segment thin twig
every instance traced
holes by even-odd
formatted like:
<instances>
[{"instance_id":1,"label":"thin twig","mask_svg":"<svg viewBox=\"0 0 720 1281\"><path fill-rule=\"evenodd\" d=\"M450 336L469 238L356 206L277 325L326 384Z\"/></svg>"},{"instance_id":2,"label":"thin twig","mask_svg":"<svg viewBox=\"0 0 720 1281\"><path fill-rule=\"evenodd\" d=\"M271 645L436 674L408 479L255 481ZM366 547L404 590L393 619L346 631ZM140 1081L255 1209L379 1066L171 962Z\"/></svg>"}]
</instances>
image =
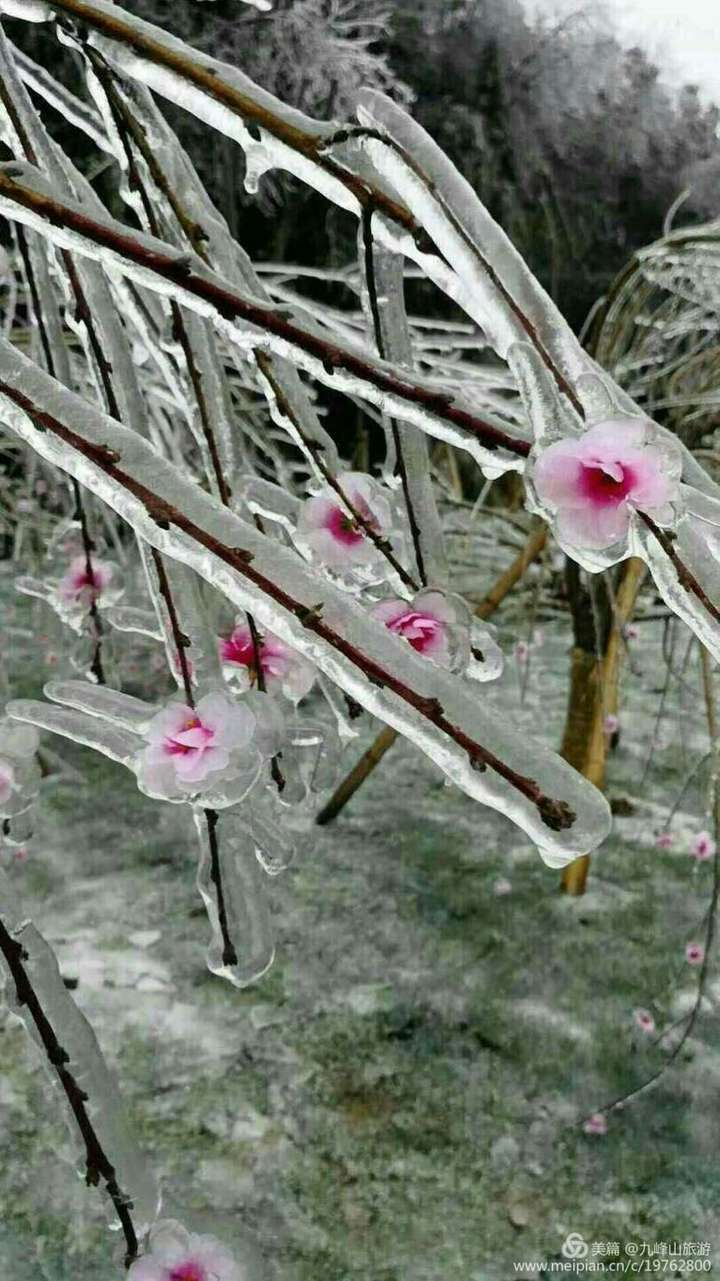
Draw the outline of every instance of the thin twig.
<instances>
[{"instance_id":1,"label":"thin twig","mask_svg":"<svg viewBox=\"0 0 720 1281\"><path fill-rule=\"evenodd\" d=\"M310 438L304 430L301 421L290 404L274 374L271 357L259 350L256 354L257 364L271 388L280 412L288 418L327 484L337 495L356 524L388 562L404 584L413 591L417 591L419 586L396 557L389 542L352 500L335 476L324 459L322 446Z\"/></svg>"},{"instance_id":2,"label":"thin twig","mask_svg":"<svg viewBox=\"0 0 720 1281\"><path fill-rule=\"evenodd\" d=\"M372 206L367 206L362 210L361 223L363 250L364 273L371 313L376 348L381 359L387 359L377 287L375 268L375 251L372 227L373 211ZM399 427L395 418L390 417L390 424L395 450L397 471L400 477L418 573L423 585L427 585L427 576L421 542L420 529L412 497Z\"/></svg>"},{"instance_id":3,"label":"thin twig","mask_svg":"<svg viewBox=\"0 0 720 1281\"><path fill-rule=\"evenodd\" d=\"M0 947L14 984L18 1003L27 1009L35 1027L49 1064L56 1075L76 1122L85 1147L86 1179L87 1186L97 1186L101 1178L121 1225L126 1245L125 1264L128 1268L138 1256L138 1240L131 1214L134 1205L119 1186L115 1168L105 1153L92 1121L87 1105L90 1100L67 1065L70 1061L69 1055L59 1042L56 1032L44 1011L34 989L25 964L29 958L21 944L15 940L0 919Z\"/></svg>"}]
</instances>

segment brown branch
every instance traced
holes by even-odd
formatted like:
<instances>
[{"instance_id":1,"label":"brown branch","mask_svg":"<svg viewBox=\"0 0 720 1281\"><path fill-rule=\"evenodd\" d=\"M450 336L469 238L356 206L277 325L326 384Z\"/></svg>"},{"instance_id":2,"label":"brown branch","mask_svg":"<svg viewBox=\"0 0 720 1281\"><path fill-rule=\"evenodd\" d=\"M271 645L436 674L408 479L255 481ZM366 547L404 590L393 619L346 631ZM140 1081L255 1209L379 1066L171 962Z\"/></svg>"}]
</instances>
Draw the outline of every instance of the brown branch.
<instances>
[{"instance_id":1,"label":"brown branch","mask_svg":"<svg viewBox=\"0 0 720 1281\"><path fill-rule=\"evenodd\" d=\"M106 1154L92 1122L87 1106L89 1096L81 1089L69 1067L70 1057L58 1040L56 1032L44 1011L32 985L25 963L29 959L21 944L14 939L0 919L0 948L15 986L18 1004L26 1008L32 1020L49 1064L56 1075L74 1117L85 1147L86 1172L85 1177L88 1186L97 1186L101 1178L122 1227L126 1245L125 1264L128 1268L138 1256L138 1241L131 1214L133 1203L119 1187L115 1168Z\"/></svg>"},{"instance_id":2,"label":"brown branch","mask_svg":"<svg viewBox=\"0 0 720 1281\"><path fill-rule=\"evenodd\" d=\"M107 446L90 443L45 410L39 409L27 395L13 386L0 381L0 391L29 417L40 431L46 430L61 439L134 497L161 528L175 527L230 566L239 576L250 582L333 648L377 686L392 691L399 699L450 738L466 753L472 766L480 771L490 768L536 807L543 823L556 832L573 826L576 816L565 801L546 796L535 781L514 770L448 719L439 700L418 693L324 622L321 607L309 608L252 565L252 554L243 549L229 547L141 482L118 466L120 455Z\"/></svg>"},{"instance_id":3,"label":"brown branch","mask_svg":"<svg viewBox=\"0 0 720 1281\"><path fill-rule=\"evenodd\" d=\"M703 607L713 620L720 623L720 609L708 596L696 578L680 558L674 547L674 536L669 532L662 529L646 512L638 510L637 514L648 528L672 563L677 575L679 583L683 589L697 598Z\"/></svg>"},{"instance_id":4,"label":"brown branch","mask_svg":"<svg viewBox=\"0 0 720 1281\"><path fill-rule=\"evenodd\" d=\"M107 249L209 303L221 318L228 320L243 320L305 352L319 361L328 373L341 368L384 394L394 396L472 434L489 450L505 449L519 457L527 457L531 449L530 441L509 434L455 404L447 393L432 391L397 373L367 360L360 354L303 329L287 319L275 308L246 298L217 279L210 279L196 272L192 260L181 256L169 246L145 243L131 231L116 224L111 225L17 181L10 164L0 168L0 193L19 206L55 225L71 230L92 244Z\"/></svg>"},{"instance_id":5,"label":"brown branch","mask_svg":"<svg viewBox=\"0 0 720 1281\"><path fill-rule=\"evenodd\" d=\"M365 177L361 178L326 153L333 145L359 137L373 137L396 151L441 204L447 217L473 253L551 371L560 389L569 399L580 416L584 418L584 409L575 392L546 350L535 327L512 297L485 256L481 254L462 224L422 168L392 139L381 131L352 126L330 134L306 130L226 82L216 67L202 67L182 50L170 49L154 36L152 24L143 24L143 28L123 20L122 13L107 13L97 9L89 0L58 0L53 9L78 19L80 24L130 48L156 65L164 67L193 84L246 121L260 127L328 173L352 193L362 210L376 208L411 234L420 249L427 249L428 242L442 258L440 249L406 206Z\"/></svg>"},{"instance_id":6,"label":"brown branch","mask_svg":"<svg viewBox=\"0 0 720 1281\"><path fill-rule=\"evenodd\" d=\"M230 937L220 865L217 829L219 818L217 811L205 808L203 812L206 820L210 854L210 878L215 888L217 905L218 917L223 945L222 958L224 964L230 966L236 966L238 962L237 954L233 943Z\"/></svg>"},{"instance_id":7,"label":"brown branch","mask_svg":"<svg viewBox=\"0 0 720 1281\"><path fill-rule=\"evenodd\" d=\"M191 675L186 653L186 649L190 647L190 640L181 628L172 592L162 556L156 548L151 547L150 551L158 578L159 591L165 603L176 653L176 659L180 672L187 705L194 710L195 704Z\"/></svg>"}]
</instances>

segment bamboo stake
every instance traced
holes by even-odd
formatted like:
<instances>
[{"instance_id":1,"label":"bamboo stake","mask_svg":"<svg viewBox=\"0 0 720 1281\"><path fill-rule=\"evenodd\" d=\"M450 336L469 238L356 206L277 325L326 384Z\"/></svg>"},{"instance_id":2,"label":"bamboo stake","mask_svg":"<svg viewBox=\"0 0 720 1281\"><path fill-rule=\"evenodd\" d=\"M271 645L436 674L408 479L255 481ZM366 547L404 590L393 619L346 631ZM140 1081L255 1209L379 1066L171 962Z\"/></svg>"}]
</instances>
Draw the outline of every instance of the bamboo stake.
<instances>
[{"instance_id":1,"label":"bamboo stake","mask_svg":"<svg viewBox=\"0 0 720 1281\"><path fill-rule=\"evenodd\" d=\"M561 752L563 757L600 790L604 786L608 744L604 724L606 715L617 711L619 695L619 680L623 654L623 629L631 618L639 591L647 571L643 561L631 557L625 564L615 597L612 623L604 653L601 658L578 647L573 650L567 716ZM581 896L585 891L590 863L590 855L583 855L564 868L561 883L563 891L573 896Z\"/></svg>"}]
</instances>

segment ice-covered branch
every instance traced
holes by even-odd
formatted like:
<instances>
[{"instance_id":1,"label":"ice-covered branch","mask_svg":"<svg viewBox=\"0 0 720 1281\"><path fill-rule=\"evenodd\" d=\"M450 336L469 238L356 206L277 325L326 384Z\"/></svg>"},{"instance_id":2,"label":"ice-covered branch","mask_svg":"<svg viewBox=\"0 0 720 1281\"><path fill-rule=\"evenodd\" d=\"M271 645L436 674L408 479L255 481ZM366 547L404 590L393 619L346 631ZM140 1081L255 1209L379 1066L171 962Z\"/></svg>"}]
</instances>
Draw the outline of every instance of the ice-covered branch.
<instances>
[{"instance_id":1,"label":"ice-covered branch","mask_svg":"<svg viewBox=\"0 0 720 1281\"><path fill-rule=\"evenodd\" d=\"M564 864L574 851L595 846L607 832L608 814L604 800L553 754L531 747L487 709L465 681L430 664L368 615L362 606L309 569L295 553L273 541L203 492L132 432L92 408L56 383L12 347L0 345L0 384L6 424L43 455L77 477L102 498L156 548L194 568L238 606L255 614L259 623L305 655L360 704L408 736L469 794L507 813L527 831L550 859Z\"/></svg>"},{"instance_id":2,"label":"ice-covered branch","mask_svg":"<svg viewBox=\"0 0 720 1281\"><path fill-rule=\"evenodd\" d=\"M77 1137L83 1154L85 1180L89 1186L96 1186L102 1181L113 1208L113 1218L124 1233L127 1267L137 1257L139 1241L156 1219L160 1202L158 1189L132 1136L115 1084L91 1028L64 985L54 952L16 902L10 885L3 873L0 877L0 950L5 972L4 997L11 1011L20 1019L42 1053L46 1067L63 1095L71 1129Z\"/></svg>"},{"instance_id":3,"label":"ice-covered branch","mask_svg":"<svg viewBox=\"0 0 720 1281\"><path fill-rule=\"evenodd\" d=\"M125 273L145 286L171 297L211 320L232 341L247 349L268 349L288 358L329 387L354 394L472 453L481 465L502 469L517 468L530 451L530 442L493 424L406 372L331 341L287 318L280 309L263 304L229 287L196 256L182 253L155 238L136 232L106 216L101 217L68 200L58 200L41 176L28 167L11 164L0 166L0 209L7 215L43 232L56 243L102 262L108 271Z\"/></svg>"},{"instance_id":4,"label":"ice-covered branch","mask_svg":"<svg viewBox=\"0 0 720 1281\"><path fill-rule=\"evenodd\" d=\"M447 565L442 532L430 476L428 447L425 438L392 417L389 422L389 462L399 473L418 574L423 584L441 585L447 582ZM372 208L364 209L360 224L360 258L370 327L379 356L406 368L412 368L412 352L404 300L403 259L380 246L374 241Z\"/></svg>"}]
</instances>

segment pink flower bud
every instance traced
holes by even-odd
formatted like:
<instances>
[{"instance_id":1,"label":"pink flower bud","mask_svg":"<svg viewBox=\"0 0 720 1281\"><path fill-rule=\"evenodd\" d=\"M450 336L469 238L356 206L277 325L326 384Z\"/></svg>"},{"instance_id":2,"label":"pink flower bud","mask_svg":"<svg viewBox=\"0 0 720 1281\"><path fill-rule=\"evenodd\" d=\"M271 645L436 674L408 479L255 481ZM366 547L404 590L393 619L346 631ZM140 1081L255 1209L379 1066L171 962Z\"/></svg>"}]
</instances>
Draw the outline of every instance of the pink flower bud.
<instances>
[{"instance_id":1,"label":"pink flower bud","mask_svg":"<svg viewBox=\"0 0 720 1281\"><path fill-rule=\"evenodd\" d=\"M245 687L257 685L257 661L258 657L267 692L272 692L273 688L280 689L288 697L297 702L308 693L314 682L315 671L312 665L299 653L271 632L258 633L257 655L250 626L240 618L230 636L219 640L220 660L231 669L231 674L241 674Z\"/></svg>"},{"instance_id":2,"label":"pink flower bud","mask_svg":"<svg viewBox=\"0 0 720 1281\"><path fill-rule=\"evenodd\" d=\"M584 1132L588 1135L597 1136L603 1136L607 1134L607 1121L604 1113L596 1113L591 1116L584 1122L583 1127Z\"/></svg>"},{"instance_id":3,"label":"pink flower bud","mask_svg":"<svg viewBox=\"0 0 720 1281\"><path fill-rule=\"evenodd\" d=\"M111 581L114 571L114 566L108 562L92 559L89 570L86 556L80 555L73 559L66 573L58 585L58 593L61 599L68 604L81 604L87 608L97 601Z\"/></svg>"},{"instance_id":4,"label":"pink flower bud","mask_svg":"<svg viewBox=\"0 0 720 1281\"><path fill-rule=\"evenodd\" d=\"M705 949L703 945L699 943L689 943L686 948L685 954L687 962L692 966L698 966L703 963L705 956Z\"/></svg>"},{"instance_id":5,"label":"pink flower bud","mask_svg":"<svg viewBox=\"0 0 720 1281\"><path fill-rule=\"evenodd\" d=\"M648 1035L654 1034L656 1030L655 1020L650 1012L645 1009L636 1009L633 1014L634 1021L641 1030Z\"/></svg>"},{"instance_id":6,"label":"pink flower bud","mask_svg":"<svg viewBox=\"0 0 720 1281\"><path fill-rule=\"evenodd\" d=\"M693 841L690 853L698 862L710 860L715 855L716 847L713 837L706 831L701 831L695 837Z\"/></svg>"},{"instance_id":7,"label":"pink flower bud","mask_svg":"<svg viewBox=\"0 0 720 1281\"><path fill-rule=\"evenodd\" d=\"M373 563L382 555L364 530L362 522L378 534L387 534L391 523L390 505L382 489L370 476L360 472L346 472L337 477L339 486L362 521L357 520L336 491L328 485L304 502L300 512L297 529L300 542L305 544L316 560L337 569Z\"/></svg>"}]
</instances>

